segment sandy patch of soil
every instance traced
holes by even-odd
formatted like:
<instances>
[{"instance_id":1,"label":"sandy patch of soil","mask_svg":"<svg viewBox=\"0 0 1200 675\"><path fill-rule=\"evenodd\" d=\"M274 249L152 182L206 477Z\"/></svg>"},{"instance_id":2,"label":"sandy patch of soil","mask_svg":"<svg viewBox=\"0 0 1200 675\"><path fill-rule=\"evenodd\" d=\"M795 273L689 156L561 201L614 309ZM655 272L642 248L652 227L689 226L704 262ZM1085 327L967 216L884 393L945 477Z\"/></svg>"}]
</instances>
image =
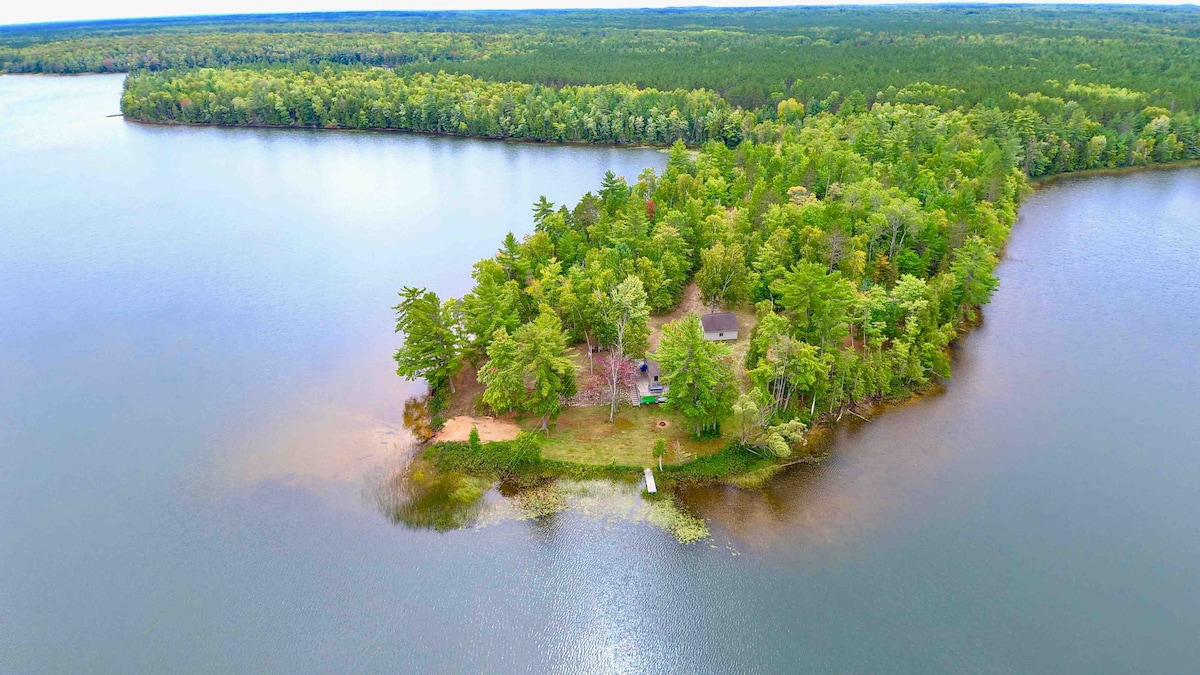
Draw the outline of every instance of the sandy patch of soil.
<instances>
[{"instance_id":1,"label":"sandy patch of soil","mask_svg":"<svg viewBox=\"0 0 1200 675\"><path fill-rule=\"evenodd\" d=\"M434 442L449 441L466 442L469 438L471 427L477 427L482 442L514 440L520 431L517 424L511 420L488 417L474 417L462 415L447 420L442 429L433 438Z\"/></svg>"}]
</instances>

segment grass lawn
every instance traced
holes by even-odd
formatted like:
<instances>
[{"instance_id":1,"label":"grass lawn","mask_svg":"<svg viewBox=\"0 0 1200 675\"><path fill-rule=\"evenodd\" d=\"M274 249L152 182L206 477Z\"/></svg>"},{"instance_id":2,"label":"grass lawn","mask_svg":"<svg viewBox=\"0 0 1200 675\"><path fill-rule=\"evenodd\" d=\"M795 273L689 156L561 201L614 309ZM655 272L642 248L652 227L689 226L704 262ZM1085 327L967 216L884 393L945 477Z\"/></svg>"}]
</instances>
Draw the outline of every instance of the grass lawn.
<instances>
[{"instance_id":1,"label":"grass lawn","mask_svg":"<svg viewBox=\"0 0 1200 675\"><path fill-rule=\"evenodd\" d=\"M619 410L615 423L608 423L608 404L568 406L550 427L550 433L542 442L541 454L544 458L572 463L605 466L656 467L659 461L653 455L655 440L665 437L669 444L663 464L680 464L718 452L728 443L727 437L698 441L692 439L681 417L656 405L631 406L625 403ZM744 360L756 320L753 306L746 304L730 310L738 316L740 339L725 343L733 351L733 368L741 389L745 388ZM700 301L698 288L693 282L685 289L683 301L668 314L651 317L649 342L652 351L657 347L663 325L690 312L702 314L710 310ZM476 379L474 370L467 364L455 379L458 392L444 416L473 415L475 401L484 389ZM571 349L581 383L589 377L589 360L585 345L576 345ZM526 416L516 421L524 430L538 429L538 419Z\"/></svg>"},{"instance_id":2,"label":"grass lawn","mask_svg":"<svg viewBox=\"0 0 1200 675\"><path fill-rule=\"evenodd\" d=\"M722 438L699 441L692 439L681 417L656 405L630 406L625 404L619 409L615 424L608 423L608 405L566 407L542 444L542 457L579 464L654 467L659 463L653 455L654 442L661 437L668 439L668 453L663 459L664 465L684 463L696 458L714 454L725 446L729 439ZM733 351L734 371L743 389L745 380L743 361L749 345L749 335L756 321L753 307L747 304L732 310L738 316L740 333L738 341L724 343ZM706 312L695 285L691 284L685 292L684 301L671 313L651 318L650 347L656 347L663 323L679 318L689 311ZM580 347L574 354L582 377L588 372L586 350ZM527 419L519 422L525 429L537 429L537 419ZM664 428L658 424L664 421L668 424Z\"/></svg>"},{"instance_id":3,"label":"grass lawn","mask_svg":"<svg viewBox=\"0 0 1200 675\"><path fill-rule=\"evenodd\" d=\"M653 455L654 442L660 437L668 439L668 453L663 459L664 464L684 462L694 458L715 453L727 443L726 439L692 440L680 417L656 405L624 406L619 409L615 423L608 423L609 406L596 406L567 407L551 427L549 436L542 441L541 453L544 458L583 464L643 467L657 467L657 460ZM536 430L537 419L525 419L521 425ZM667 427L661 427L658 423L666 421Z\"/></svg>"}]
</instances>

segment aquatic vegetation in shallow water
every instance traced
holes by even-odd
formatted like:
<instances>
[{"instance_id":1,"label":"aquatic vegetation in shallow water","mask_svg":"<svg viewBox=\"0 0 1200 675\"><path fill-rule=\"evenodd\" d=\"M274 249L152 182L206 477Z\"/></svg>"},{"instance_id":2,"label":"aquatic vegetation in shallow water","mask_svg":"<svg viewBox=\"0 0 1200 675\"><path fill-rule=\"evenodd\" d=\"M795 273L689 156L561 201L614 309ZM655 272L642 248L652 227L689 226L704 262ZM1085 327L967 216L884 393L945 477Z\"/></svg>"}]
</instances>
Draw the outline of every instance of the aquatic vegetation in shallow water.
<instances>
[{"instance_id":1,"label":"aquatic vegetation in shallow water","mask_svg":"<svg viewBox=\"0 0 1200 675\"><path fill-rule=\"evenodd\" d=\"M784 466L775 464L744 473L736 474L723 479L722 482L744 489L758 489L764 487Z\"/></svg>"},{"instance_id":2,"label":"aquatic vegetation in shallow water","mask_svg":"<svg viewBox=\"0 0 1200 675\"><path fill-rule=\"evenodd\" d=\"M706 521L691 514L676 505L673 501L665 500L652 503L648 519L650 523L672 534L680 543L692 543L708 538L710 534Z\"/></svg>"},{"instance_id":3,"label":"aquatic vegetation in shallow water","mask_svg":"<svg viewBox=\"0 0 1200 675\"><path fill-rule=\"evenodd\" d=\"M525 516L534 519L540 519L568 509L566 494L555 481L541 485L520 490L510 498Z\"/></svg>"},{"instance_id":4,"label":"aquatic vegetation in shallow water","mask_svg":"<svg viewBox=\"0 0 1200 675\"><path fill-rule=\"evenodd\" d=\"M695 542L710 536L706 522L687 511L668 496L651 501L642 498L640 484L603 480L552 480L533 485L494 488L489 480L454 472L439 473L427 461L415 460L406 470L378 480L369 486L368 493L376 505L393 523L411 528L445 531L517 521L538 521L558 514L569 513L596 520L645 523L666 531L683 543Z\"/></svg>"}]
</instances>

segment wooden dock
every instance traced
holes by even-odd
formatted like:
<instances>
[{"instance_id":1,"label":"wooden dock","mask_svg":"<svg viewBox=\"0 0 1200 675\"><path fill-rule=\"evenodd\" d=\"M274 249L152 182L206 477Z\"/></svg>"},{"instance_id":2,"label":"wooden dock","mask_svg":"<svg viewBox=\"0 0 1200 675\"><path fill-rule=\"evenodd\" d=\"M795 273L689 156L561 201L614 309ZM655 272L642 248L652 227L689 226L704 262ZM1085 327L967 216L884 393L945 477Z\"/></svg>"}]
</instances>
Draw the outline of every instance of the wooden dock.
<instances>
[{"instance_id":1,"label":"wooden dock","mask_svg":"<svg viewBox=\"0 0 1200 675\"><path fill-rule=\"evenodd\" d=\"M652 494L656 493L656 486L654 477L651 468L645 468L644 471L648 493Z\"/></svg>"}]
</instances>

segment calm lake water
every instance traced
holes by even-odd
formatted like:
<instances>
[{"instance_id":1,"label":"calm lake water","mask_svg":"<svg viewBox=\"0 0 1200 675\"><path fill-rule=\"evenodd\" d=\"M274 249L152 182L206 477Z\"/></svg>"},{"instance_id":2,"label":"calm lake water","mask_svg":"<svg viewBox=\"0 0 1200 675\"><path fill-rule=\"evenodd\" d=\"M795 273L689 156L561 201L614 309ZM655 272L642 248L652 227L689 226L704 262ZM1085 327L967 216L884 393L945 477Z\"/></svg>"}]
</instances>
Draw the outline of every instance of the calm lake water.
<instances>
[{"instance_id":1,"label":"calm lake water","mask_svg":"<svg viewBox=\"0 0 1200 675\"><path fill-rule=\"evenodd\" d=\"M467 289L471 262L494 251L506 231L527 232L533 200L573 201L610 169L629 177L666 159L656 151L520 145L401 135L146 127L116 119L120 77L0 79L0 672L756 671L971 672L1192 672L1200 657L1200 170L1190 169L1071 181L1043 189L1024 205L986 321L959 346L955 378L942 393L839 432L827 463L785 474L761 493L709 488L684 494L687 505L710 521L712 541L686 547L642 520L636 499L593 485L572 511L536 523L496 515L469 529L439 534L395 525L379 511L368 486L403 454L402 401L416 390L392 374L392 311L399 286L419 283L453 295Z\"/></svg>"}]
</instances>

